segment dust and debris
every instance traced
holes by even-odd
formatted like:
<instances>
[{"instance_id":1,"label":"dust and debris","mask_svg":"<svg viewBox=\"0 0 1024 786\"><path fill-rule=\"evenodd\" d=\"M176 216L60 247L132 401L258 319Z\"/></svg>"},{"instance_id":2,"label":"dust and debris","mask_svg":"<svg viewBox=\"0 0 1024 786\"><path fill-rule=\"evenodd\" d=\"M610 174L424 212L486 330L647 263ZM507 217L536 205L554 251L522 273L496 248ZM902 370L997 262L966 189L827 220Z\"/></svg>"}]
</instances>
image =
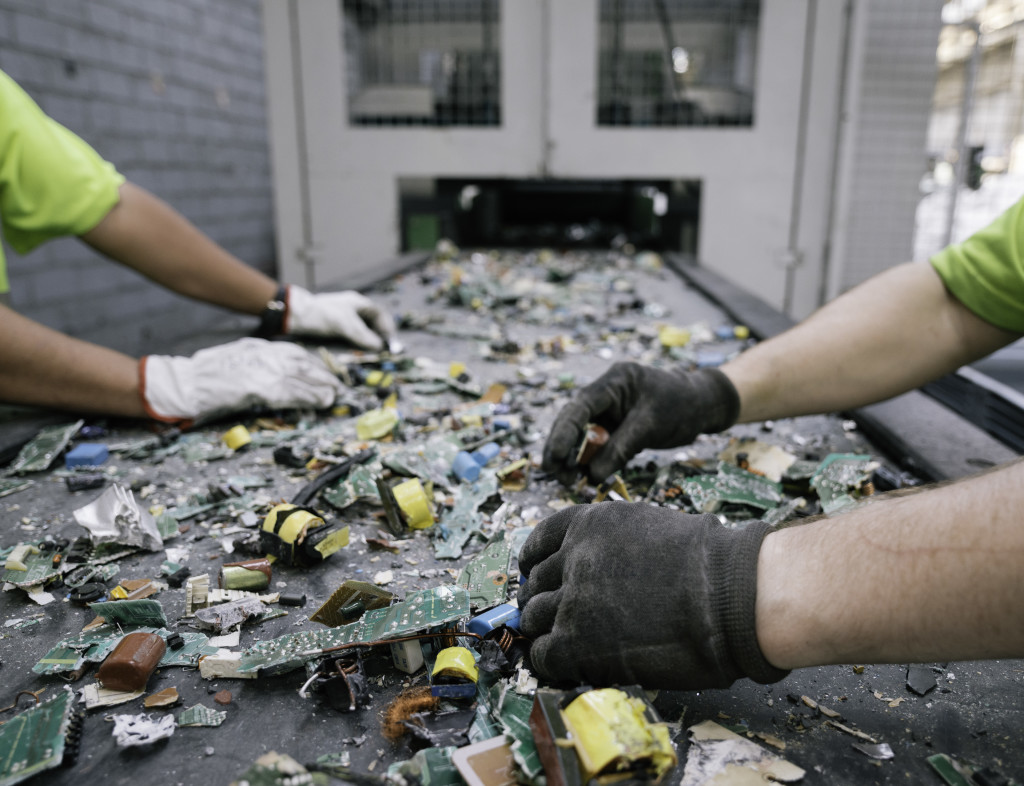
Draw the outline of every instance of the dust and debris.
<instances>
[{"instance_id":1,"label":"dust and debris","mask_svg":"<svg viewBox=\"0 0 1024 786\"><path fill-rule=\"evenodd\" d=\"M573 393L605 370L603 360L634 360L660 366L716 364L742 350L750 339L712 310L692 314L661 302L667 271L622 254L467 254L434 261L396 281L407 356L325 350L345 388L332 412L253 413L212 428L156 435L121 424L108 424L107 444L119 461L102 472L107 489L83 509L84 492L73 492L21 461L18 477L0 478L0 493L17 493L25 526L36 528L19 538L36 544L73 538L84 531L73 522L77 508L94 525L89 553L45 583L61 613L45 620L53 636L44 641L42 619L2 629L31 652L34 677L48 685L99 662L128 631L154 631L169 643L156 678L172 675L177 688L135 702L146 708L184 704L177 725L217 726L228 715L198 703L209 679L215 705L231 680L231 723L197 732L217 746L211 765L231 746L234 757L291 744L260 720L267 694L308 714L310 730L340 718L332 708L365 677L373 698L344 732L323 738L324 748L347 755L317 766L345 768L348 780L368 777L376 715L398 693L403 679L422 690L423 667L406 674L392 662L391 640L429 632L438 638L411 642L427 660L476 614L514 598L518 578L516 557L531 526L554 510L596 499L600 491L585 484L567 490L538 470L544 435L554 415ZM864 456L867 450L833 422L829 438L801 430L800 421L777 421L769 433L754 425L699 439L680 460L667 451L645 451L622 472L619 493L693 512L711 508L732 527L759 516L791 521L819 512L822 501L811 482L831 454ZM210 584L224 562L266 556L258 532L269 511L285 502L310 508L329 525L351 527L350 542L312 567L274 564L275 580L319 609L348 581L387 584L384 606L344 602L328 609L338 628L325 628L300 616L252 618L225 638L211 639L187 627L205 620L201 610L244 600ZM449 707L438 722L435 706L420 706L402 718L401 730L432 746L398 763L405 750L387 748L382 764L439 785L455 771L447 740L465 744L505 734L519 775L530 783L543 776L528 720L538 683L523 664L515 631L507 628L498 640L510 656L480 679L475 709ZM431 529L390 531L377 481L393 485L416 478L438 517ZM85 632L86 610L63 602L72 583L99 585L102 623ZM159 575L146 608L136 599L113 599L109 585L120 572L128 583ZM460 482L450 471L459 451L485 459L474 482ZM55 444L85 422L47 436L33 456L53 462L61 455ZM239 423L252 439L245 451L231 451L220 441L224 430ZM145 751L146 756L181 755L188 733ZM295 693L326 662L336 680L315 680L306 704ZM329 471L370 448L374 455L317 486ZM8 593L8 607L26 621L24 593ZM243 724L252 736L239 743L218 743ZM762 732L758 738L781 751L785 736ZM277 593L255 599L264 608L284 604ZM676 341L663 343L661 326L676 328ZM845 494L864 494L859 474ZM269 771L287 759L282 754L262 764ZM128 596L142 588L122 581ZM14 531L3 545L16 546Z\"/></svg>"}]
</instances>

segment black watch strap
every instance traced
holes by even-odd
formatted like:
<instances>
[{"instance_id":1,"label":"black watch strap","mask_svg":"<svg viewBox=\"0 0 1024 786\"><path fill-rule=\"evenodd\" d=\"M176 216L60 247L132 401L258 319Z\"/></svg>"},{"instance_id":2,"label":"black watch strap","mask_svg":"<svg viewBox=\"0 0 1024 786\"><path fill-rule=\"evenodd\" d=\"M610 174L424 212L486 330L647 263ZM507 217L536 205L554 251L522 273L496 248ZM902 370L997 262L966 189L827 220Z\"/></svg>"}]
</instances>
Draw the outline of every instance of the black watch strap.
<instances>
[{"instance_id":1,"label":"black watch strap","mask_svg":"<svg viewBox=\"0 0 1024 786\"><path fill-rule=\"evenodd\" d=\"M260 315L260 322L255 332L256 337L269 338L279 335L283 332L285 318L287 310L287 286L281 285L274 296L266 305Z\"/></svg>"}]
</instances>

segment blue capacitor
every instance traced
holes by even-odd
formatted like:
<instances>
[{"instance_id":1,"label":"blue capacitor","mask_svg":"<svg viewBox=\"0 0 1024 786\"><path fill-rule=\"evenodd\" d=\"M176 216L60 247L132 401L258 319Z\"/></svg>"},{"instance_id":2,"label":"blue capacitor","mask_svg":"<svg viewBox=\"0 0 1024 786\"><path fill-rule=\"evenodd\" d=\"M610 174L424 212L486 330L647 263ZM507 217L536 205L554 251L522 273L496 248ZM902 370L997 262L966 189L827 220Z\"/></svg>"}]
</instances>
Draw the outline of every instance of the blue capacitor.
<instances>
[{"instance_id":1,"label":"blue capacitor","mask_svg":"<svg viewBox=\"0 0 1024 786\"><path fill-rule=\"evenodd\" d=\"M466 626L467 631L483 636L500 627L504 626L518 631L520 623L520 610L517 606L510 604L501 604L471 619Z\"/></svg>"},{"instance_id":2,"label":"blue capacitor","mask_svg":"<svg viewBox=\"0 0 1024 786\"><path fill-rule=\"evenodd\" d=\"M486 465L490 460L497 456L500 451L500 446L495 442L490 442L482 446L471 454L476 463L482 467Z\"/></svg>"},{"instance_id":3,"label":"blue capacitor","mask_svg":"<svg viewBox=\"0 0 1024 786\"><path fill-rule=\"evenodd\" d=\"M476 481L480 474L481 467L470 453L461 450L456 456L452 464L452 473L461 480L467 482L472 482Z\"/></svg>"},{"instance_id":4,"label":"blue capacitor","mask_svg":"<svg viewBox=\"0 0 1024 786\"><path fill-rule=\"evenodd\" d=\"M107 445L102 443L80 443L65 455L65 464L68 469L81 466L97 466L103 464L107 459L109 454Z\"/></svg>"}]
</instances>

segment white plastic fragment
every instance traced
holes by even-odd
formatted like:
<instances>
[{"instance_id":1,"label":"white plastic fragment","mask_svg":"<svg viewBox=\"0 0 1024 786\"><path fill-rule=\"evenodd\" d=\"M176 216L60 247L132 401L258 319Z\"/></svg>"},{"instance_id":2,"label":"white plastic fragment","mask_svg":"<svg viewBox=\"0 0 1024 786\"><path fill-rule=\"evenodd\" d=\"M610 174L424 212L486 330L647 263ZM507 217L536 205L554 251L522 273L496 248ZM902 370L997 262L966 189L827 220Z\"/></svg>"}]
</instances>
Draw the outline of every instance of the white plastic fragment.
<instances>
[{"instance_id":1,"label":"white plastic fragment","mask_svg":"<svg viewBox=\"0 0 1024 786\"><path fill-rule=\"evenodd\" d=\"M255 679L259 676L257 671L242 673L238 671L241 664L241 653L223 649L214 654L203 657L198 665L201 677L208 680L224 678L249 679Z\"/></svg>"},{"instance_id":2,"label":"white plastic fragment","mask_svg":"<svg viewBox=\"0 0 1024 786\"><path fill-rule=\"evenodd\" d=\"M700 786L711 782L725 786L744 784L766 780L786 782L796 782L803 778L805 771L748 739L742 737L712 721L706 721L688 728L691 740L681 786Z\"/></svg>"},{"instance_id":3,"label":"white plastic fragment","mask_svg":"<svg viewBox=\"0 0 1024 786\"><path fill-rule=\"evenodd\" d=\"M153 719L149 714L137 715L113 715L114 726L113 734L119 747L131 747L151 744L159 740L168 738L173 735L176 728L176 724L174 716L170 714Z\"/></svg>"},{"instance_id":4,"label":"white plastic fragment","mask_svg":"<svg viewBox=\"0 0 1024 786\"><path fill-rule=\"evenodd\" d=\"M48 592L43 590L41 585L36 585L38 586L28 588L27 591L28 597L37 604L43 606L47 605L56 599L54 595Z\"/></svg>"},{"instance_id":5,"label":"white plastic fragment","mask_svg":"<svg viewBox=\"0 0 1024 786\"><path fill-rule=\"evenodd\" d=\"M138 505L131 491L116 484L110 487L97 499L85 506L74 511L76 521L91 532L94 543L115 543L143 548L150 551L163 549L163 542L158 530L155 519L148 511Z\"/></svg>"},{"instance_id":6,"label":"white plastic fragment","mask_svg":"<svg viewBox=\"0 0 1024 786\"><path fill-rule=\"evenodd\" d=\"M143 695L144 690L132 691L120 691L103 688L97 682L84 687L80 690L81 700L87 709L92 709L97 707L114 706L128 702Z\"/></svg>"},{"instance_id":7,"label":"white plastic fragment","mask_svg":"<svg viewBox=\"0 0 1024 786\"><path fill-rule=\"evenodd\" d=\"M239 645L241 632L239 628L234 631L220 636L209 637L208 645L220 648L231 648Z\"/></svg>"}]
</instances>

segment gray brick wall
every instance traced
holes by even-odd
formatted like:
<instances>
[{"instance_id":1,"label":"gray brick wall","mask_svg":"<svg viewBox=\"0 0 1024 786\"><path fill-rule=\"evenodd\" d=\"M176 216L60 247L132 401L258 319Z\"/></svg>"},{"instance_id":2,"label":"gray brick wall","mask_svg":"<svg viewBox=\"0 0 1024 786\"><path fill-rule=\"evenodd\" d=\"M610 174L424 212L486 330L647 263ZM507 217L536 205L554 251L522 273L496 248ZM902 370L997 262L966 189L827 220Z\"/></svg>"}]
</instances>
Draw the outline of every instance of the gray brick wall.
<instances>
[{"instance_id":1,"label":"gray brick wall","mask_svg":"<svg viewBox=\"0 0 1024 786\"><path fill-rule=\"evenodd\" d=\"M0 0L0 67L21 84L47 113L85 139L132 181L163 198L236 256L273 276L274 268L273 213L265 105L260 0ZM23 258L6 248L11 285L10 305L24 314L64 332L134 354L160 350L189 335L223 322L227 312L184 299L97 255L75 238L52 240Z\"/></svg>"}]
</instances>

